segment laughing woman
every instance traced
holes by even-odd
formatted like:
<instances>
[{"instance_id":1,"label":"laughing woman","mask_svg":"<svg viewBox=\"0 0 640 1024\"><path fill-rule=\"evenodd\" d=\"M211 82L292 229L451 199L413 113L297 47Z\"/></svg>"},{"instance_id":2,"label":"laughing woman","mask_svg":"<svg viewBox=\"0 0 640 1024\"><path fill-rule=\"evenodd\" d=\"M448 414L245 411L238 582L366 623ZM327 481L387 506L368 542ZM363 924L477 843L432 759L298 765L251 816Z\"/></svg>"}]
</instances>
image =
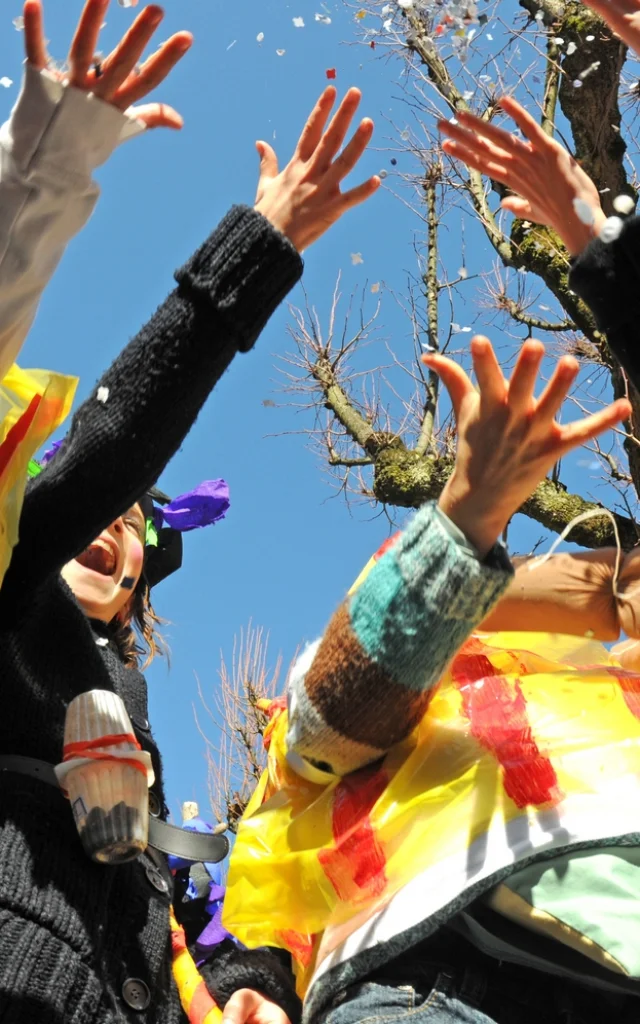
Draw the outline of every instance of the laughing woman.
<instances>
[{"instance_id":1,"label":"laughing woman","mask_svg":"<svg viewBox=\"0 0 640 1024\"><path fill-rule=\"evenodd\" d=\"M235 206L196 254L176 273L177 288L103 376L97 389L75 415L65 443L28 488L20 522L20 539L0 594L0 677L2 681L0 827L0 1018L7 1022L37 1020L53 1024L108 1024L133 1019L155 1024L174 1024L185 1019L171 974L168 888L163 863L146 855L117 867L95 864L84 854L67 800L41 778L34 778L34 761L60 763L66 711L73 698L92 689L113 691L125 701L141 747L151 755L156 779L152 794L160 814L165 805L160 758L148 725L145 680L135 667L135 622L150 639L149 582L158 578L158 553L145 545L150 489L189 431L208 396L238 351L249 352L268 318L303 272L300 254L348 209L372 195L379 183L376 177L343 195L339 184L357 163L371 137L372 123L366 119L338 157L359 102L359 92L351 89L325 132L336 91L328 88L311 115L292 160L280 174L272 148L260 142L261 173L255 209ZM276 993L263 969L238 971L238 987L265 993L245 1002L244 1020L284 1021L284 1012L266 997ZM223 1005L230 993L228 976L214 993Z\"/></svg>"}]
</instances>

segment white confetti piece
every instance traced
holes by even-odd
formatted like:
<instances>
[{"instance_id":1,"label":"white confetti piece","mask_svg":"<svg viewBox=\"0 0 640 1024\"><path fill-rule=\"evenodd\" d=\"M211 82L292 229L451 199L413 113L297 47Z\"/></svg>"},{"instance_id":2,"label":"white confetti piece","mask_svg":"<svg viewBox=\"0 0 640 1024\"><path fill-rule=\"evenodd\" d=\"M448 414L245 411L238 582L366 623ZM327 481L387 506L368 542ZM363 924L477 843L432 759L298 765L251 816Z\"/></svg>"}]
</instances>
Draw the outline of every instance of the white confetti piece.
<instances>
[{"instance_id":1,"label":"white confetti piece","mask_svg":"<svg viewBox=\"0 0 640 1024\"><path fill-rule=\"evenodd\" d=\"M543 22L544 18L544 13L542 10L538 10L535 15L535 20L540 23Z\"/></svg>"},{"instance_id":2,"label":"white confetti piece","mask_svg":"<svg viewBox=\"0 0 640 1024\"><path fill-rule=\"evenodd\" d=\"M97 401L105 405L109 397L109 387L101 386L97 389L96 396Z\"/></svg>"},{"instance_id":3,"label":"white confetti piece","mask_svg":"<svg viewBox=\"0 0 640 1024\"><path fill-rule=\"evenodd\" d=\"M392 13L393 9L391 4L386 4L381 10L381 16L384 17Z\"/></svg>"},{"instance_id":4,"label":"white confetti piece","mask_svg":"<svg viewBox=\"0 0 640 1024\"><path fill-rule=\"evenodd\" d=\"M410 9L414 6L413 0L397 0L398 4L400 8L405 10Z\"/></svg>"},{"instance_id":5,"label":"white confetti piece","mask_svg":"<svg viewBox=\"0 0 640 1024\"><path fill-rule=\"evenodd\" d=\"M295 17L292 19L294 27L299 28L304 28L305 26L304 17Z\"/></svg>"},{"instance_id":6,"label":"white confetti piece","mask_svg":"<svg viewBox=\"0 0 640 1024\"><path fill-rule=\"evenodd\" d=\"M621 218L612 216L607 218L599 234L599 237L603 243L610 244L618 238L622 230L624 223Z\"/></svg>"},{"instance_id":7,"label":"white confetti piece","mask_svg":"<svg viewBox=\"0 0 640 1024\"><path fill-rule=\"evenodd\" d=\"M351 261L354 266L363 264L364 261L361 253L351 253Z\"/></svg>"},{"instance_id":8,"label":"white confetti piece","mask_svg":"<svg viewBox=\"0 0 640 1024\"><path fill-rule=\"evenodd\" d=\"M286 51L285 49L277 49L276 52L277 56L281 57L285 55Z\"/></svg>"},{"instance_id":9,"label":"white confetti piece","mask_svg":"<svg viewBox=\"0 0 640 1024\"><path fill-rule=\"evenodd\" d=\"M586 42L590 42L594 41L595 37L594 35L587 35L585 38Z\"/></svg>"},{"instance_id":10,"label":"white confetti piece","mask_svg":"<svg viewBox=\"0 0 640 1024\"><path fill-rule=\"evenodd\" d=\"M264 32L260 32L256 37L256 41L260 44L264 41L265 36Z\"/></svg>"},{"instance_id":11,"label":"white confetti piece","mask_svg":"<svg viewBox=\"0 0 640 1024\"><path fill-rule=\"evenodd\" d=\"M489 33L486 34L486 39L489 41L493 41L493 35Z\"/></svg>"},{"instance_id":12,"label":"white confetti piece","mask_svg":"<svg viewBox=\"0 0 640 1024\"><path fill-rule=\"evenodd\" d=\"M19 16L13 19L13 25L16 31L24 31L24 16Z\"/></svg>"},{"instance_id":13,"label":"white confetti piece","mask_svg":"<svg viewBox=\"0 0 640 1024\"><path fill-rule=\"evenodd\" d=\"M463 280L467 278L468 274L467 268L463 266L461 266L458 270L458 276Z\"/></svg>"},{"instance_id":14,"label":"white confetti piece","mask_svg":"<svg viewBox=\"0 0 640 1024\"><path fill-rule=\"evenodd\" d=\"M382 180L386 179L388 172L385 170L387 169L383 169L378 172L378 177Z\"/></svg>"},{"instance_id":15,"label":"white confetti piece","mask_svg":"<svg viewBox=\"0 0 640 1024\"><path fill-rule=\"evenodd\" d=\"M617 213L623 216L628 216L634 210L635 204L630 195L622 194L613 199L613 207Z\"/></svg>"},{"instance_id":16,"label":"white confetti piece","mask_svg":"<svg viewBox=\"0 0 640 1024\"><path fill-rule=\"evenodd\" d=\"M227 47L227 52L231 50L237 43L237 40L233 40Z\"/></svg>"},{"instance_id":17,"label":"white confetti piece","mask_svg":"<svg viewBox=\"0 0 640 1024\"><path fill-rule=\"evenodd\" d=\"M579 198L575 198L572 203L575 213L581 222L586 225L591 225L594 223L595 217L592 207L584 200Z\"/></svg>"},{"instance_id":18,"label":"white confetti piece","mask_svg":"<svg viewBox=\"0 0 640 1024\"><path fill-rule=\"evenodd\" d=\"M577 89L581 88L583 83L579 80L574 80L572 83L573 87Z\"/></svg>"},{"instance_id":19,"label":"white confetti piece","mask_svg":"<svg viewBox=\"0 0 640 1024\"><path fill-rule=\"evenodd\" d=\"M434 353L437 351L436 347L427 342L422 342L421 345L425 352L430 353Z\"/></svg>"},{"instance_id":20,"label":"white confetti piece","mask_svg":"<svg viewBox=\"0 0 640 1024\"><path fill-rule=\"evenodd\" d=\"M139 0L118 0L119 5L124 8L129 8L137 6Z\"/></svg>"},{"instance_id":21,"label":"white confetti piece","mask_svg":"<svg viewBox=\"0 0 640 1024\"><path fill-rule=\"evenodd\" d=\"M463 93L463 98L466 102L470 101L473 97L474 95L474 91L472 90L468 90Z\"/></svg>"},{"instance_id":22,"label":"white confetti piece","mask_svg":"<svg viewBox=\"0 0 640 1024\"><path fill-rule=\"evenodd\" d=\"M393 19L392 18L388 18L388 19L384 21L382 27L385 32L389 32L391 29L393 23Z\"/></svg>"},{"instance_id":23,"label":"white confetti piece","mask_svg":"<svg viewBox=\"0 0 640 1024\"><path fill-rule=\"evenodd\" d=\"M561 46L564 45L564 39L561 37L556 37L552 40L557 46Z\"/></svg>"},{"instance_id":24,"label":"white confetti piece","mask_svg":"<svg viewBox=\"0 0 640 1024\"><path fill-rule=\"evenodd\" d=\"M595 61L580 73L579 78L582 82L591 74L599 68L601 63L600 61Z\"/></svg>"},{"instance_id":25,"label":"white confetti piece","mask_svg":"<svg viewBox=\"0 0 640 1024\"><path fill-rule=\"evenodd\" d=\"M331 17L325 14L316 13L314 17L315 17L315 21L327 25L331 25L332 21Z\"/></svg>"},{"instance_id":26,"label":"white confetti piece","mask_svg":"<svg viewBox=\"0 0 640 1024\"><path fill-rule=\"evenodd\" d=\"M0 79L0 86L5 87L3 88L8 88L13 85L13 80L10 78L5 76Z\"/></svg>"},{"instance_id":27,"label":"white confetti piece","mask_svg":"<svg viewBox=\"0 0 640 1024\"><path fill-rule=\"evenodd\" d=\"M568 56L570 56L574 53L575 53L577 49L577 45L575 42L571 41L567 46L566 52Z\"/></svg>"}]
</instances>

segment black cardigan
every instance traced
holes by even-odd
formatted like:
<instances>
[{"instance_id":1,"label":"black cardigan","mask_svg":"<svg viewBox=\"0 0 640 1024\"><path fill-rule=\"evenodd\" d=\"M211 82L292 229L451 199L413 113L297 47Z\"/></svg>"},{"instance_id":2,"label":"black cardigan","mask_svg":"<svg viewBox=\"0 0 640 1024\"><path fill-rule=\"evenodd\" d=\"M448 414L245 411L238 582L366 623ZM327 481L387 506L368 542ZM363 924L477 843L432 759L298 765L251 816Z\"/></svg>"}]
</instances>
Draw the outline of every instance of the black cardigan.
<instances>
[{"instance_id":1,"label":"black cardigan","mask_svg":"<svg viewBox=\"0 0 640 1024\"><path fill-rule=\"evenodd\" d=\"M610 348L636 388L640 390L640 217L625 220L620 236L609 244L597 239L592 241L574 261L569 276L569 284L579 297L591 308L599 329L605 333Z\"/></svg>"},{"instance_id":2,"label":"black cardigan","mask_svg":"<svg viewBox=\"0 0 640 1024\"><path fill-rule=\"evenodd\" d=\"M96 645L96 634L60 575L60 569L153 484L188 432L207 397L238 351L250 349L268 318L300 276L303 263L291 244L250 208L234 207L201 249L177 274L178 287L99 381L109 392L104 404L92 396L78 409L60 453L28 487L20 523L20 539L0 593L0 752L60 762L66 708L73 697L92 688L112 689L124 698L141 744L152 754L157 779L154 788L161 807L165 806L160 759L148 725L146 684L141 673L124 667L113 647ZM117 868L95 865L83 853L67 801L47 785L20 775L3 774L0 779L0 1020L41 1021L45 1024L107 1024L127 1020L172 1024L185 1020L171 975L169 901L149 855ZM265 964L253 973L241 970L238 983L271 992ZM146 985L152 994L149 1008L138 1013L127 1004L140 1002ZM219 989L227 996L234 986L227 972ZM138 978L144 986L124 984Z\"/></svg>"}]
</instances>

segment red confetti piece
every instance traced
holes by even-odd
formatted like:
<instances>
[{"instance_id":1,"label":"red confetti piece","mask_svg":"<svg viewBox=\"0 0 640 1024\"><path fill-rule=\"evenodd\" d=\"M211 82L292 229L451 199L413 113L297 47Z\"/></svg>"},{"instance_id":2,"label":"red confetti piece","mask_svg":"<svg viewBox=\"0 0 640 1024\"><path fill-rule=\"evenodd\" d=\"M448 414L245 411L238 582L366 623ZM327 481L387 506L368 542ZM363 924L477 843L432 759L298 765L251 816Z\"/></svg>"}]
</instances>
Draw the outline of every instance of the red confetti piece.
<instances>
[{"instance_id":1,"label":"red confetti piece","mask_svg":"<svg viewBox=\"0 0 640 1024\"><path fill-rule=\"evenodd\" d=\"M371 40L370 43L370 48L374 50L375 50L376 46L376 44L375 40Z\"/></svg>"},{"instance_id":2,"label":"red confetti piece","mask_svg":"<svg viewBox=\"0 0 640 1024\"><path fill-rule=\"evenodd\" d=\"M326 78L330 80L336 79L336 69L334 68L330 68L326 70Z\"/></svg>"}]
</instances>

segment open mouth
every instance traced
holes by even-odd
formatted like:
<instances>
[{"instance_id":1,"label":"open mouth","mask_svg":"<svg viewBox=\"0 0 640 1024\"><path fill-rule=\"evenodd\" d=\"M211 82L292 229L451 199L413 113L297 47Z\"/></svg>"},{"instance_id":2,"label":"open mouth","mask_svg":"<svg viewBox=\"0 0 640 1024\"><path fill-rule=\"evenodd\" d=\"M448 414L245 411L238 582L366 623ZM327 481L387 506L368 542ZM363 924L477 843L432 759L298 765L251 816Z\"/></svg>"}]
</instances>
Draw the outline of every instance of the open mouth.
<instances>
[{"instance_id":1,"label":"open mouth","mask_svg":"<svg viewBox=\"0 0 640 1024\"><path fill-rule=\"evenodd\" d=\"M104 576L111 576L115 573L117 566L117 557L113 548L102 540L97 540L89 546L86 550L76 557L76 561L85 568Z\"/></svg>"}]
</instances>

